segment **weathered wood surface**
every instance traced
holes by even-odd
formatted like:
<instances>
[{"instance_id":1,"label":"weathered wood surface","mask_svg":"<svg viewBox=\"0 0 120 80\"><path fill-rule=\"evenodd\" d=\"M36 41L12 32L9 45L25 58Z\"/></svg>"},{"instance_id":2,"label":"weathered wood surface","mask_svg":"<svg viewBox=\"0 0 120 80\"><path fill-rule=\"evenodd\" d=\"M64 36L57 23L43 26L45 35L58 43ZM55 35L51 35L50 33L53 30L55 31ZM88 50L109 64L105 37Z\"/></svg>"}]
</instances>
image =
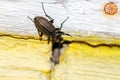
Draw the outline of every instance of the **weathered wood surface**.
<instances>
[{"instance_id":1,"label":"weathered wood surface","mask_svg":"<svg viewBox=\"0 0 120 80\"><path fill-rule=\"evenodd\" d=\"M50 45L49 45L43 41L36 40L30 39L23 39L18 36L18 39L7 36L0 36L0 80L55 80L108 80L120 80L120 48L116 46L111 47L109 46L103 46L93 47L87 44L82 42L80 43L72 43L69 47L65 49L64 54L62 54L60 62L52 71L51 68L51 63L49 59L51 55L51 49ZM59 26L62 21L67 17L69 16L70 18L64 25L63 30L75 35L89 35L99 33L96 35L102 35L100 36L106 37L106 35L113 35L113 37L119 36L120 34L120 29L119 25L120 19L120 15L119 11L120 5L119 6L120 2L119 0L112 0L117 4L118 8L118 13L112 16L104 14L103 9L104 5L110 1L106 0L102 1L98 0L4 0L0 1L0 33L5 32L7 32L7 34L15 33L24 35L31 34L37 34L37 31L33 23L26 17L29 16L32 18L39 15L44 16L44 14L41 7L41 2L45 2L45 8L47 13L55 19L55 26ZM84 39L79 37L77 37L74 39L86 41L93 45L93 44L108 43L120 43L119 39L105 39L100 42L97 38L93 39L95 37L84 37ZM105 33L110 33L108 34L103 34Z\"/></svg>"},{"instance_id":2,"label":"weathered wood surface","mask_svg":"<svg viewBox=\"0 0 120 80\"><path fill-rule=\"evenodd\" d=\"M0 80L48 80L49 78L48 76L50 72L51 67L49 58L50 58L51 54L50 56L50 46L46 45L48 44L44 42L39 43L41 42L39 40L35 40L29 39L31 40L17 39L9 37L0 37L0 44L1 42L0 47ZM42 51L41 49L42 47Z\"/></svg>"},{"instance_id":3,"label":"weathered wood surface","mask_svg":"<svg viewBox=\"0 0 120 80\"><path fill-rule=\"evenodd\" d=\"M51 50L50 43L48 46L47 42L31 39L26 40L22 39L18 39L4 36L2 37L0 37L0 80L120 80L120 48L116 47L115 47L102 46L94 48L84 43L75 44L77 43L70 44L70 46L69 47L65 49L64 53L61 55L60 62L59 64L55 66L55 68L51 70L51 63L49 58L51 57Z\"/></svg>"},{"instance_id":4,"label":"weathered wood surface","mask_svg":"<svg viewBox=\"0 0 120 80\"><path fill-rule=\"evenodd\" d=\"M36 34L37 32L35 28L33 23L26 17L29 16L32 18L39 15L42 16L44 16L44 14L41 7L41 2L42 2L46 3L44 5L47 13L55 19L55 26L57 26L58 27L63 20L67 17L69 16L70 17L68 21L64 24L63 30L65 30L68 32L77 33L74 35L80 35L86 33L89 35L92 34L96 34L95 32L109 33L114 34L112 35L116 36L120 34L120 14L119 10L120 6L120 1L118 0L113 0L113 2L117 5L118 9L118 12L114 15L110 16L105 14L103 9L105 4L111 1L106 0L102 1L96 0L4 0L0 1L0 31L2 32L4 31L13 33L26 34L26 33L31 34ZM98 33L98 35L102 35L99 33ZM94 32L92 31L96 31Z\"/></svg>"},{"instance_id":5,"label":"weathered wood surface","mask_svg":"<svg viewBox=\"0 0 120 80\"><path fill-rule=\"evenodd\" d=\"M71 44L69 47L61 57L61 61L60 65L56 66L55 71L52 72L53 78L56 80L119 80L120 78L120 69L119 71L120 65L120 61L119 63L120 57L120 52L119 48L114 47L112 48L103 46L94 48L87 45L80 43L82 44Z\"/></svg>"}]
</instances>

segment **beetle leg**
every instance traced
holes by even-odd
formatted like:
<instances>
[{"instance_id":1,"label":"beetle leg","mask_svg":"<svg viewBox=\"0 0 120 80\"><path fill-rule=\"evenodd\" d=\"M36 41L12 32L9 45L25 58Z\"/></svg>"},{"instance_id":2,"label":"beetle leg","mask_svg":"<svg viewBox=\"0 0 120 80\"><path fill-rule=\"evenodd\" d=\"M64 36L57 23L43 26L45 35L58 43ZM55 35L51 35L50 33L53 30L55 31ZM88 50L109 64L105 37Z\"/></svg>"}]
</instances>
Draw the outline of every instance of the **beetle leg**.
<instances>
[{"instance_id":1,"label":"beetle leg","mask_svg":"<svg viewBox=\"0 0 120 80\"><path fill-rule=\"evenodd\" d=\"M38 31L39 37L40 35L40 40L42 40L43 33Z\"/></svg>"},{"instance_id":2,"label":"beetle leg","mask_svg":"<svg viewBox=\"0 0 120 80\"><path fill-rule=\"evenodd\" d=\"M28 15L27 17L34 23L34 19L33 21L32 18L31 19Z\"/></svg>"},{"instance_id":3,"label":"beetle leg","mask_svg":"<svg viewBox=\"0 0 120 80\"><path fill-rule=\"evenodd\" d=\"M64 33L63 32L64 35L71 36L72 37L70 34Z\"/></svg>"},{"instance_id":4,"label":"beetle leg","mask_svg":"<svg viewBox=\"0 0 120 80\"><path fill-rule=\"evenodd\" d=\"M62 29L63 25L67 20L69 17L67 17L61 24L60 31Z\"/></svg>"},{"instance_id":5,"label":"beetle leg","mask_svg":"<svg viewBox=\"0 0 120 80\"><path fill-rule=\"evenodd\" d=\"M50 36L48 36L48 45L50 42Z\"/></svg>"},{"instance_id":6,"label":"beetle leg","mask_svg":"<svg viewBox=\"0 0 120 80\"><path fill-rule=\"evenodd\" d=\"M62 35L72 36L71 37L73 36L69 34L64 32L61 32Z\"/></svg>"},{"instance_id":7,"label":"beetle leg","mask_svg":"<svg viewBox=\"0 0 120 80\"><path fill-rule=\"evenodd\" d=\"M62 32L56 32L62 35L64 35L71 36L71 37L73 36L69 34L61 31Z\"/></svg>"},{"instance_id":8,"label":"beetle leg","mask_svg":"<svg viewBox=\"0 0 120 80\"><path fill-rule=\"evenodd\" d=\"M54 19L51 19L50 22L53 23L54 23Z\"/></svg>"},{"instance_id":9,"label":"beetle leg","mask_svg":"<svg viewBox=\"0 0 120 80\"><path fill-rule=\"evenodd\" d=\"M54 19L48 15L47 14L44 8L43 1L42 4L42 8L46 17L49 18L51 23L54 23Z\"/></svg>"}]
</instances>

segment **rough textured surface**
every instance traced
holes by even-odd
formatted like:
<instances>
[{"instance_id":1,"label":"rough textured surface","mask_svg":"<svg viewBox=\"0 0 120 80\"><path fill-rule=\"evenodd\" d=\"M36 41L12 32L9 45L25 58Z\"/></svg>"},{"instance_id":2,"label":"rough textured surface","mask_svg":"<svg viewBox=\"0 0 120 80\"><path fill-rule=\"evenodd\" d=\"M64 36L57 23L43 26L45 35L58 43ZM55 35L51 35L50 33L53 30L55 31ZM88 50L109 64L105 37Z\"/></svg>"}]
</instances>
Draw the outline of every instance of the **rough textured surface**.
<instances>
[{"instance_id":1,"label":"rough textured surface","mask_svg":"<svg viewBox=\"0 0 120 80\"><path fill-rule=\"evenodd\" d=\"M93 47L85 43L73 43L69 45L70 46L65 48L63 53L60 58L60 63L57 65L51 70L51 63L49 58L51 57L51 49L50 45L47 44L47 41L42 41L31 39L22 39L12 38L8 36L1 36L0 39L0 80L79 80L77 79L84 80L120 80L120 47L113 46L113 47L106 46L102 45L104 46ZM100 43L96 41L96 43L100 44Z\"/></svg>"},{"instance_id":2,"label":"rough textured surface","mask_svg":"<svg viewBox=\"0 0 120 80\"><path fill-rule=\"evenodd\" d=\"M110 16L111 15L106 15L103 10L104 9L104 5L110 1L106 0L102 1L96 0L4 0L0 1L0 31L13 32L11 33L27 34L25 33L32 34L36 34L37 32L35 28L33 23L26 17L29 16L32 18L39 15L42 16L44 16L44 14L41 7L41 2L42 2L46 3L44 5L47 13L55 19L55 26L59 26L62 21L67 17L69 16L70 18L64 25L63 29L67 31L67 32L78 33L74 35L81 35L81 33L87 33L88 35L93 34L97 34L92 31L99 32L105 32L115 34L115 36L120 34L120 25L119 27L120 17L119 11L120 5L119 7L120 1L118 0L113 0L113 2L117 5L118 9L118 13L114 15ZM99 33L98 33L99 35L101 34Z\"/></svg>"},{"instance_id":3,"label":"rough textured surface","mask_svg":"<svg viewBox=\"0 0 120 80\"><path fill-rule=\"evenodd\" d=\"M58 64L55 68L55 69L52 74L53 76L53 80L55 79L56 80L79 80L77 79L82 80L119 80L120 78L120 69L119 71L120 64L119 59L120 61L120 52L119 48L114 48L116 47L112 48L103 46L95 48L89 46L84 44L71 44L69 47L61 57L61 62L59 66Z\"/></svg>"},{"instance_id":4,"label":"rough textured surface","mask_svg":"<svg viewBox=\"0 0 120 80\"><path fill-rule=\"evenodd\" d=\"M48 78L49 78L47 74L51 73L50 72L51 67L49 57L51 56L50 53L50 46L46 45L48 44L44 42L39 43L41 42L38 40L34 40L30 39L28 40L21 39L17 39L9 37L0 37L0 47L1 45L0 50L0 80L48 80ZM42 51L41 49L42 47Z\"/></svg>"},{"instance_id":5,"label":"rough textured surface","mask_svg":"<svg viewBox=\"0 0 120 80\"><path fill-rule=\"evenodd\" d=\"M120 29L119 25L120 17L119 11L120 5L119 7L120 1L118 0L113 0L116 4L118 7L118 13L114 15L111 16L104 13L103 8L106 3L110 1L106 0L102 1L96 0L4 0L0 1L0 80L79 80L77 79L84 80L120 80L120 40L115 36L119 37L120 33ZM59 26L62 21L67 17L69 16L70 18L64 25L63 30L67 31L69 33L75 35L71 38L72 37L64 37L65 40L69 40L70 41L75 40L79 42L74 43L74 42L70 44L70 46L65 48L62 55L61 56L60 60L60 64L56 65L51 71L51 63L49 57L50 59L51 53L51 45L48 45L46 41L40 41L36 39L33 39L37 36L32 37L28 36L28 35L32 34L36 34L37 32L36 28L35 28L33 23L26 17L29 16L32 18L39 15L44 16L44 14L41 7L41 2L45 2L44 7L45 5L46 12L55 19L55 26ZM27 35L27 36L22 36L18 36L19 34L22 35ZM102 38L96 35L96 34L102 36ZM112 38L108 38L107 36L112 36ZM17 35L14 35L12 34L17 33ZM6 32L2 34L1 35L2 32ZM78 36L78 35L82 35L83 36Z\"/></svg>"}]
</instances>

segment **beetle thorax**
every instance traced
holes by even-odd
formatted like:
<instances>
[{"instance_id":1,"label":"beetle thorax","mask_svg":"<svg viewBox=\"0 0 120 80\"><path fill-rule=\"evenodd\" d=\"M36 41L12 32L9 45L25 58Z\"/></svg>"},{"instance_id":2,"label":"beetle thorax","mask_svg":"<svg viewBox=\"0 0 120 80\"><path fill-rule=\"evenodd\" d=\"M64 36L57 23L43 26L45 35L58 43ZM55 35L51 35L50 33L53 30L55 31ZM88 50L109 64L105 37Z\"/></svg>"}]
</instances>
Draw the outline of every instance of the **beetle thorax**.
<instances>
[{"instance_id":1,"label":"beetle thorax","mask_svg":"<svg viewBox=\"0 0 120 80\"><path fill-rule=\"evenodd\" d=\"M64 39L60 36L62 36L61 31L56 31L53 35L52 37L54 42L60 42Z\"/></svg>"}]
</instances>

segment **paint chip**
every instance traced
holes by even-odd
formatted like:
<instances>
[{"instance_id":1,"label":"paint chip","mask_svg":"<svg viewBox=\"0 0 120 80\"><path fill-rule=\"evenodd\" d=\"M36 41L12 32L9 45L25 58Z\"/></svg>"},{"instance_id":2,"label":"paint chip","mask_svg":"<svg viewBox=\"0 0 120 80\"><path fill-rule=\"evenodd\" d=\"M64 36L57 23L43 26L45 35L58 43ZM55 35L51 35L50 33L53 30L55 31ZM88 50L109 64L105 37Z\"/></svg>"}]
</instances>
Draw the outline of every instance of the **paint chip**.
<instances>
[{"instance_id":1,"label":"paint chip","mask_svg":"<svg viewBox=\"0 0 120 80\"><path fill-rule=\"evenodd\" d=\"M110 2L106 4L105 4L104 8L104 12L107 14L112 15L116 14L118 10L117 6L114 2Z\"/></svg>"}]
</instances>

